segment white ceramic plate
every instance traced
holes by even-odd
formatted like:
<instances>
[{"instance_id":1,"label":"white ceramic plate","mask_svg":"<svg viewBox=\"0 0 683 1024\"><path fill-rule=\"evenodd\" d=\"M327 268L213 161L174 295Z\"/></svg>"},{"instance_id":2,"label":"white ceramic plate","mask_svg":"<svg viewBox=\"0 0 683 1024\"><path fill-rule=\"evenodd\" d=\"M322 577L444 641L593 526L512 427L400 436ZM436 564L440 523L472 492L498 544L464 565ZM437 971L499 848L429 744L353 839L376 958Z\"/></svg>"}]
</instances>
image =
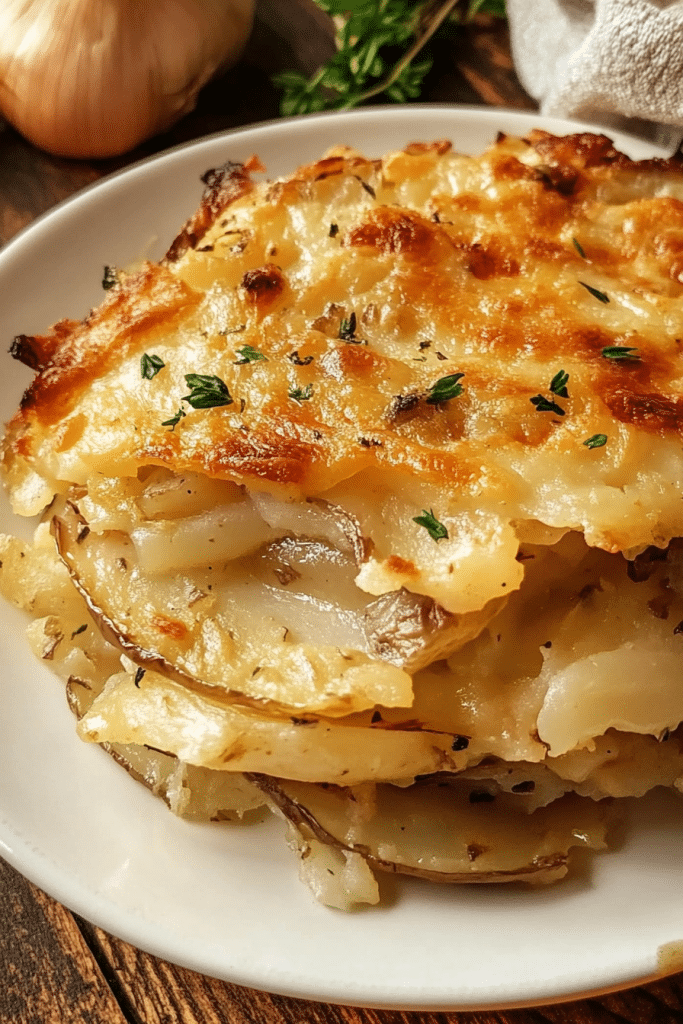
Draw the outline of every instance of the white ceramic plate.
<instances>
[{"instance_id":1,"label":"white ceramic plate","mask_svg":"<svg viewBox=\"0 0 683 1024\"><path fill-rule=\"evenodd\" d=\"M634 982L657 971L657 947L683 938L683 853L680 840L683 813L672 797L644 801L619 850L592 858L569 881L540 892L514 887L452 887L385 878L383 906L346 915L319 906L297 879L297 866L274 819L258 826L198 825L180 821L98 749L78 741L60 682L33 659L24 640L22 615L0 607L0 853L33 881L75 911L114 934L164 958L230 981L291 995L367 1006L460 1009L543 1002ZM336 143L352 144L372 156L413 141L449 137L460 150L478 152L501 130L518 134L540 125L563 134L576 126L507 111L413 106L282 121L200 141L129 169L87 190L43 217L0 253L0 337L5 348L16 333L37 333L62 316L79 317L100 300L103 264L125 265L141 255L160 256L201 195L200 174L210 167L258 153L272 174L285 173ZM31 375L6 355L2 363L1 419L9 417ZM652 146L617 136L617 142L632 156L653 156ZM17 531L5 507L0 512L0 530Z\"/></svg>"}]
</instances>

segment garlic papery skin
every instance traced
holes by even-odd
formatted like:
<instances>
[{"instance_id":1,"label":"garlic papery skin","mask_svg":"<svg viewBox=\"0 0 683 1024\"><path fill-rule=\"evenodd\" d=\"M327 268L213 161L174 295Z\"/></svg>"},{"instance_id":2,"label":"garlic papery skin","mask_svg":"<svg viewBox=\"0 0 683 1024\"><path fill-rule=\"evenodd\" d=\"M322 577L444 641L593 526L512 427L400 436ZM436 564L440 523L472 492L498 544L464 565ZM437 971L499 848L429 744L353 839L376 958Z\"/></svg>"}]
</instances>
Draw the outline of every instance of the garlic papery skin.
<instances>
[{"instance_id":1,"label":"garlic papery skin","mask_svg":"<svg viewBox=\"0 0 683 1024\"><path fill-rule=\"evenodd\" d=\"M163 131L194 108L200 88L213 76L238 58L252 29L254 0L0 0L0 111L15 128L38 147L59 156L82 158L106 157L126 152L147 138Z\"/></svg>"}]
</instances>

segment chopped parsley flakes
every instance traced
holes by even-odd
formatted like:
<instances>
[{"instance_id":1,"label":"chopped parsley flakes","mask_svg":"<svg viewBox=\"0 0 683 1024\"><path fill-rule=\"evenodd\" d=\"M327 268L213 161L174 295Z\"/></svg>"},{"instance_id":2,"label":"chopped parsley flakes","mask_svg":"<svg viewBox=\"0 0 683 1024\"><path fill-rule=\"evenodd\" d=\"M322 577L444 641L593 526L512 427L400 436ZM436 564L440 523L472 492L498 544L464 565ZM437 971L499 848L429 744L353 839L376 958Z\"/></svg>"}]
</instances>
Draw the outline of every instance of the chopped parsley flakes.
<instances>
[{"instance_id":1,"label":"chopped parsley flakes","mask_svg":"<svg viewBox=\"0 0 683 1024\"><path fill-rule=\"evenodd\" d=\"M536 408L540 412L552 412L563 417L565 414L565 410L555 402L549 400L542 395L539 394L529 399L530 401Z\"/></svg>"},{"instance_id":2,"label":"chopped parsley flakes","mask_svg":"<svg viewBox=\"0 0 683 1024\"><path fill-rule=\"evenodd\" d=\"M236 364L241 365L261 361L268 361L267 357L261 352L247 344L234 351L237 357Z\"/></svg>"},{"instance_id":3,"label":"chopped parsley flakes","mask_svg":"<svg viewBox=\"0 0 683 1024\"><path fill-rule=\"evenodd\" d=\"M448 539L449 536L447 528L434 515L433 510L428 511L423 509L422 515L413 518L413 521L426 529L432 539L438 542L440 539Z\"/></svg>"},{"instance_id":4,"label":"chopped parsley flakes","mask_svg":"<svg viewBox=\"0 0 683 1024\"><path fill-rule=\"evenodd\" d=\"M578 281L590 294L601 302L605 304L609 303L610 301L609 297L603 292L582 281Z\"/></svg>"},{"instance_id":5,"label":"chopped parsley flakes","mask_svg":"<svg viewBox=\"0 0 683 1024\"><path fill-rule=\"evenodd\" d=\"M639 360L638 350L636 347L618 346L608 346L602 349L601 355L605 358L615 361L625 360L635 361Z\"/></svg>"},{"instance_id":6,"label":"chopped parsley flakes","mask_svg":"<svg viewBox=\"0 0 683 1024\"><path fill-rule=\"evenodd\" d=\"M164 368L165 364L160 357L154 354L144 353L141 358L141 376L145 379L152 380L160 370Z\"/></svg>"},{"instance_id":7,"label":"chopped parsley flakes","mask_svg":"<svg viewBox=\"0 0 683 1024\"><path fill-rule=\"evenodd\" d=\"M447 401L462 394L463 388L459 381L464 377L464 373L459 372L447 375L437 380L435 384L430 387L426 401L429 405Z\"/></svg>"},{"instance_id":8,"label":"chopped parsley flakes","mask_svg":"<svg viewBox=\"0 0 683 1024\"><path fill-rule=\"evenodd\" d=\"M185 375L185 380L191 391L189 395L183 396L182 401L187 401L195 409L204 409L232 404L233 400L224 381L217 376L191 373Z\"/></svg>"},{"instance_id":9,"label":"chopped parsley flakes","mask_svg":"<svg viewBox=\"0 0 683 1024\"><path fill-rule=\"evenodd\" d=\"M590 449L602 447L607 443L607 435L603 434L594 434L583 442L583 445Z\"/></svg>"},{"instance_id":10,"label":"chopped parsley flakes","mask_svg":"<svg viewBox=\"0 0 683 1024\"><path fill-rule=\"evenodd\" d=\"M303 388L291 388L288 392L288 397L300 403L311 399L313 392L312 385L308 384Z\"/></svg>"}]
</instances>

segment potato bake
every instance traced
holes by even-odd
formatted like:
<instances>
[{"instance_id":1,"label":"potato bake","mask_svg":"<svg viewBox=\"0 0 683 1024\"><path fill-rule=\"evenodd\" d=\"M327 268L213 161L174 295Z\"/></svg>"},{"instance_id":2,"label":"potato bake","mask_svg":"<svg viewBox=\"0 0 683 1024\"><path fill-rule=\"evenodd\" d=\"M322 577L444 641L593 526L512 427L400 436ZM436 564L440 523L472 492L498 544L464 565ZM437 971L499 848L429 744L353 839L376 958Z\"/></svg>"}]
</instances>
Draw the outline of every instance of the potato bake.
<instances>
[{"instance_id":1,"label":"potato bake","mask_svg":"<svg viewBox=\"0 0 683 1024\"><path fill-rule=\"evenodd\" d=\"M683 783L683 166L678 160L631 161L600 134L554 136L537 129L524 139L501 135L483 155L462 155L450 141L419 142L372 160L342 145L283 179L266 181L258 157L206 172L204 198L160 262L106 270L104 300L83 321L61 320L41 336L15 337L11 353L36 372L2 441L4 478L15 513L39 519L32 544L2 536L0 586L5 596L30 612L29 643L64 679L80 738L100 744L181 816L224 821L266 805L282 816L303 875L321 901L340 907L379 900L375 868L453 882L554 881L566 874L571 847L602 848L618 799Z\"/></svg>"}]
</instances>

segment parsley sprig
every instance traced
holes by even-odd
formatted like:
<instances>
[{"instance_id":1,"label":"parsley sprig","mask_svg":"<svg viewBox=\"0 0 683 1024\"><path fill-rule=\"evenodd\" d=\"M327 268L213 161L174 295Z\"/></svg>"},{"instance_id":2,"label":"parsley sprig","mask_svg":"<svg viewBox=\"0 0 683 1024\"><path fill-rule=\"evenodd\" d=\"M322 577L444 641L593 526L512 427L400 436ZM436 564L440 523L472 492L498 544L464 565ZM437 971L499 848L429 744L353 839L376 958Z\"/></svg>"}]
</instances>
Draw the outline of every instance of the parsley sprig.
<instances>
[{"instance_id":1,"label":"parsley sprig","mask_svg":"<svg viewBox=\"0 0 683 1024\"><path fill-rule=\"evenodd\" d=\"M549 389L554 394L560 397L568 398L569 396L568 391L566 386L570 375L561 369L551 380Z\"/></svg>"},{"instance_id":2,"label":"parsley sprig","mask_svg":"<svg viewBox=\"0 0 683 1024\"><path fill-rule=\"evenodd\" d=\"M225 383L222 379L214 375L208 375L192 373L185 375L185 382L191 390L190 394L180 399L187 402L195 409L204 409L232 404L233 400Z\"/></svg>"},{"instance_id":3,"label":"parsley sprig","mask_svg":"<svg viewBox=\"0 0 683 1024\"><path fill-rule=\"evenodd\" d=\"M563 417L565 414L565 410L557 403L544 397L543 395L539 394L530 399L530 401L536 408L540 412L552 412Z\"/></svg>"},{"instance_id":4,"label":"parsley sprig","mask_svg":"<svg viewBox=\"0 0 683 1024\"><path fill-rule=\"evenodd\" d=\"M590 449L602 447L607 444L608 437L604 434L595 434L583 441L583 445Z\"/></svg>"},{"instance_id":5,"label":"parsley sprig","mask_svg":"<svg viewBox=\"0 0 683 1024\"><path fill-rule=\"evenodd\" d=\"M311 384L307 384L305 387L293 388L289 389L288 393L288 397L299 403L312 399L313 389Z\"/></svg>"},{"instance_id":6,"label":"parsley sprig","mask_svg":"<svg viewBox=\"0 0 683 1024\"><path fill-rule=\"evenodd\" d=\"M601 354L604 358L616 361L636 361L640 358L637 347L617 346L608 346L602 349Z\"/></svg>"},{"instance_id":7,"label":"parsley sprig","mask_svg":"<svg viewBox=\"0 0 683 1024\"><path fill-rule=\"evenodd\" d=\"M284 71L273 77L274 85L284 91L279 110L284 117L330 109L350 109L382 93L396 103L418 98L425 77L433 65L430 57L415 60L431 37L444 25L469 21L478 13L488 13L505 18L504 0L443 0L435 6L434 0L354 0L316 0L318 6L335 20L337 53L309 79L295 70ZM403 53L394 63L396 50Z\"/></svg>"},{"instance_id":8,"label":"parsley sprig","mask_svg":"<svg viewBox=\"0 0 683 1024\"><path fill-rule=\"evenodd\" d=\"M448 529L434 516L433 510L428 510L422 509L422 515L413 518L413 521L426 529L432 539L438 542L440 540L449 538Z\"/></svg>"},{"instance_id":9,"label":"parsley sprig","mask_svg":"<svg viewBox=\"0 0 683 1024\"><path fill-rule=\"evenodd\" d=\"M565 410L556 402L539 393L531 398L530 401L536 408L540 412L551 412L561 416L565 416ZM559 370L552 378L549 385L549 389L551 393L563 398L569 398L567 386L570 375L563 370Z\"/></svg>"},{"instance_id":10,"label":"parsley sprig","mask_svg":"<svg viewBox=\"0 0 683 1024\"><path fill-rule=\"evenodd\" d=\"M259 361L268 361L268 358L261 352L250 345L246 344L235 351L237 357L236 364L238 365L242 365Z\"/></svg>"},{"instance_id":11,"label":"parsley sprig","mask_svg":"<svg viewBox=\"0 0 683 1024\"><path fill-rule=\"evenodd\" d=\"M160 370L164 368L165 364L161 358L155 354L144 353L141 358L141 377L149 380L153 379Z\"/></svg>"},{"instance_id":12,"label":"parsley sprig","mask_svg":"<svg viewBox=\"0 0 683 1024\"><path fill-rule=\"evenodd\" d=\"M205 409L230 405L233 401L227 386L223 380L217 376L193 373L185 374L185 383L191 389L189 394L182 397L179 401L187 403L194 409ZM185 410L181 404L174 416L162 422L161 426L168 426L173 432L178 424L187 414Z\"/></svg>"},{"instance_id":13,"label":"parsley sprig","mask_svg":"<svg viewBox=\"0 0 683 1024\"><path fill-rule=\"evenodd\" d=\"M458 382L464 377L464 373L460 372L444 376L438 380L429 388L429 392L426 400L427 404L436 404L447 401L459 396L463 393L463 386Z\"/></svg>"},{"instance_id":14,"label":"parsley sprig","mask_svg":"<svg viewBox=\"0 0 683 1024\"><path fill-rule=\"evenodd\" d=\"M583 287L595 298L602 303L606 304L610 302L609 296L605 293L582 281L578 283Z\"/></svg>"}]
</instances>

